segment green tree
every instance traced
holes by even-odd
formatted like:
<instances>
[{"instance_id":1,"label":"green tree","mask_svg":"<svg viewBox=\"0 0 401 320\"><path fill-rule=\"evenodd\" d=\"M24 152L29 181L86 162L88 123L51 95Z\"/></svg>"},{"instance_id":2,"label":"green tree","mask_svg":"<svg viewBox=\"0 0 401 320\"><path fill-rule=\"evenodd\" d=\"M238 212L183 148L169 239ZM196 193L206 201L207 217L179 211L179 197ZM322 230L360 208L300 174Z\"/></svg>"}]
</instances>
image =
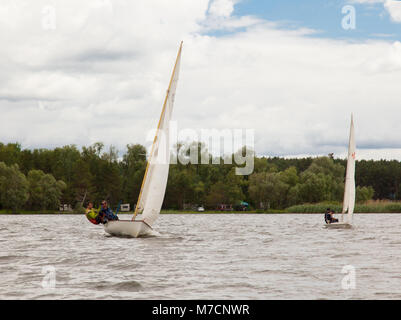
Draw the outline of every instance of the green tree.
<instances>
[{"instance_id":1,"label":"green tree","mask_svg":"<svg viewBox=\"0 0 401 320\"><path fill-rule=\"evenodd\" d=\"M301 184L298 190L299 191L298 195L302 200L302 202L306 202L310 203L326 201L341 201L343 196L343 184L342 184L335 180L332 176L321 173L316 174L309 172L305 172L301 174Z\"/></svg>"},{"instance_id":2,"label":"green tree","mask_svg":"<svg viewBox=\"0 0 401 320\"><path fill-rule=\"evenodd\" d=\"M193 183L192 187L194 195L194 201L196 205L202 205L205 203L206 197L206 186L204 182L198 180L198 181Z\"/></svg>"},{"instance_id":3,"label":"green tree","mask_svg":"<svg viewBox=\"0 0 401 320\"><path fill-rule=\"evenodd\" d=\"M20 160L21 150L21 145L18 143L10 143L6 145L0 143L0 162L4 162L7 165L18 164L19 160Z\"/></svg>"},{"instance_id":4,"label":"green tree","mask_svg":"<svg viewBox=\"0 0 401 320\"><path fill-rule=\"evenodd\" d=\"M243 182L243 177L235 174L235 168L231 166L225 169L229 170L224 179L219 180L215 183L211 185L210 191L206 197L206 203L208 207L213 208L220 204L229 204L234 205L243 200L244 196L241 189L241 185Z\"/></svg>"},{"instance_id":5,"label":"green tree","mask_svg":"<svg viewBox=\"0 0 401 320\"><path fill-rule=\"evenodd\" d=\"M296 167L292 166L281 172L280 173L280 179L290 187L292 187L298 184L299 182L299 178Z\"/></svg>"},{"instance_id":6,"label":"green tree","mask_svg":"<svg viewBox=\"0 0 401 320\"><path fill-rule=\"evenodd\" d=\"M105 160L110 163L114 163L118 161L118 153L119 153L116 147L112 145L111 145L108 152L104 152L102 155L102 159Z\"/></svg>"},{"instance_id":7,"label":"green tree","mask_svg":"<svg viewBox=\"0 0 401 320\"><path fill-rule=\"evenodd\" d=\"M45 175L43 171L39 170L32 170L28 172L27 179L29 187L29 199L27 205L28 208L32 210L36 210L42 208L42 204L44 196L41 184L40 182L43 176Z\"/></svg>"},{"instance_id":8,"label":"green tree","mask_svg":"<svg viewBox=\"0 0 401 320\"><path fill-rule=\"evenodd\" d=\"M31 170L28 174L29 196L29 204L30 208L35 210L40 209L44 210L51 209L55 209L59 207L60 203L60 199L63 191L66 187L66 184L61 180L57 181L51 174L46 174L40 170Z\"/></svg>"},{"instance_id":9,"label":"green tree","mask_svg":"<svg viewBox=\"0 0 401 320\"><path fill-rule=\"evenodd\" d=\"M28 183L26 178L24 174L20 172L18 165L16 164L10 166L6 166L4 162L0 162L0 201L3 207L7 209L11 209L15 212L23 207L27 200L29 196L28 189Z\"/></svg>"},{"instance_id":10,"label":"green tree","mask_svg":"<svg viewBox=\"0 0 401 320\"><path fill-rule=\"evenodd\" d=\"M367 187L362 187L358 186L356 189L356 202L361 203L363 203L367 201L372 199L374 194L374 190L371 186Z\"/></svg>"},{"instance_id":11,"label":"green tree","mask_svg":"<svg viewBox=\"0 0 401 320\"><path fill-rule=\"evenodd\" d=\"M122 193L122 178L120 170L118 163L114 162L110 163L105 160L101 160L99 169L99 173L95 176L96 182L95 180L96 196L96 202L99 202L103 199L107 199L111 206L117 204L120 199L121 201Z\"/></svg>"},{"instance_id":12,"label":"green tree","mask_svg":"<svg viewBox=\"0 0 401 320\"><path fill-rule=\"evenodd\" d=\"M345 169L341 164L333 162L335 161L328 157L320 157L313 160L311 164L300 176L300 186L291 191L291 200L294 201L294 195L297 194L297 202L309 202L309 203L325 201L342 201L344 190L344 179Z\"/></svg>"},{"instance_id":13,"label":"green tree","mask_svg":"<svg viewBox=\"0 0 401 320\"><path fill-rule=\"evenodd\" d=\"M123 196L125 201L129 202L133 206L136 202L138 198L144 175L147 162L146 161L146 149L144 146L137 144L134 145L130 144L127 147L127 152L123 156L122 161L120 165L122 170L123 181L122 179Z\"/></svg>"},{"instance_id":14,"label":"green tree","mask_svg":"<svg viewBox=\"0 0 401 320\"><path fill-rule=\"evenodd\" d=\"M43 193L43 197L42 208L43 210L50 209L54 209L58 208L60 204L60 200L62 193L62 191L66 188L66 184L61 180L57 181L51 174L45 174L42 178L40 182Z\"/></svg>"},{"instance_id":15,"label":"green tree","mask_svg":"<svg viewBox=\"0 0 401 320\"><path fill-rule=\"evenodd\" d=\"M249 181L249 195L256 207L264 209L278 208L282 205L282 200L285 196L286 191L289 189L289 185L281 180L280 174L275 172L261 172L252 174Z\"/></svg>"},{"instance_id":16,"label":"green tree","mask_svg":"<svg viewBox=\"0 0 401 320\"><path fill-rule=\"evenodd\" d=\"M314 159L312 163L309 167L305 172L310 172L315 174L319 174L320 173L328 176L332 176L334 179L338 179L339 181L343 181L345 173L345 167L340 164L334 162L332 158L326 157L319 157L315 159Z\"/></svg>"},{"instance_id":17,"label":"green tree","mask_svg":"<svg viewBox=\"0 0 401 320\"><path fill-rule=\"evenodd\" d=\"M180 170L180 166L175 165L170 167L167 188L164 201L164 206L170 208L182 209L185 203L191 202L193 198L193 185L191 185L191 176L187 170Z\"/></svg>"},{"instance_id":18,"label":"green tree","mask_svg":"<svg viewBox=\"0 0 401 320\"><path fill-rule=\"evenodd\" d=\"M74 199L79 202L80 206L84 205L84 201L95 197L95 189L93 185L93 180L94 182L93 176L90 171L89 163L83 160L84 159L79 159L74 165L72 179L70 187L75 197Z\"/></svg>"}]
</instances>

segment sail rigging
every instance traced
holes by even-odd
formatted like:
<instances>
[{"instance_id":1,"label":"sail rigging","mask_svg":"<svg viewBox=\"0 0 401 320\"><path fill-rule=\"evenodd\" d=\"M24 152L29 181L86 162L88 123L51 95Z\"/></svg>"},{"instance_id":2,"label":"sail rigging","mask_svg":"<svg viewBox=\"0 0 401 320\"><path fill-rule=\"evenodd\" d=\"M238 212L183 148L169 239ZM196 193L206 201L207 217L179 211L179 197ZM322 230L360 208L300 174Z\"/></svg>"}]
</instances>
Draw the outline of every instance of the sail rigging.
<instances>
[{"instance_id":1,"label":"sail rigging","mask_svg":"<svg viewBox=\"0 0 401 320\"><path fill-rule=\"evenodd\" d=\"M134 220L139 212L142 211L142 218L147 224L152 225L159 216L164 197L167 184L169 170L170 156L169 133L169 127L172 114L179 74L180 64L181 60L182 42L181 42L167 92L164 102L160 118L152 146L140 192L132 221Z\"/></svg>"}]
</instances>

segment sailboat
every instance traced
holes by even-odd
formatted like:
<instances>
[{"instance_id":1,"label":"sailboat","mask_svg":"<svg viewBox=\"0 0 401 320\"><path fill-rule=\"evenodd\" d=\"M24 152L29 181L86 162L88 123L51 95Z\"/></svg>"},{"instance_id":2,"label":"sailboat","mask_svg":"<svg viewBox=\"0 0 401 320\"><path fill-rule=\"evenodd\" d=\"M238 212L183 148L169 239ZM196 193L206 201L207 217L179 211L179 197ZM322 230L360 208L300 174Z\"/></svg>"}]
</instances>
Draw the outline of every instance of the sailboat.
<instances>
[{"instance_id":1,"label":"sailboat","mask_svg":"<svg viewBox=\"0 0 401 320\"><path fill-rule=\"evenodd\" d=\"M338 222L327 224L326 223L326 227L331 228L344 228L342 229L352 228L354 208L355 204L355 168L356 148L355 141L354 128L353 115L351 115L350 135L349 140L348 155L345 184L343 206L342 213L340 217Z\"/></svg>"},{"instance_id":2,"label":"sailboat","mask_svg":"<svg viewBox=\"0 0 401 320\"><path fill-rule=\"evenodd\" d=\"M130 220L116 220L107 222L104 226L104 230L109 234L115 236L122 236L135 237L146 236L154 234L152 226L159 216L165 193L168 178L170 158L169 133L169 128L174 102L179 74L182 46L181 42L163 106L160 118L148 160L138 199L133 218ZM138 212L141 212L141 219L136 219Z\"/></svg>"}]
</instances>

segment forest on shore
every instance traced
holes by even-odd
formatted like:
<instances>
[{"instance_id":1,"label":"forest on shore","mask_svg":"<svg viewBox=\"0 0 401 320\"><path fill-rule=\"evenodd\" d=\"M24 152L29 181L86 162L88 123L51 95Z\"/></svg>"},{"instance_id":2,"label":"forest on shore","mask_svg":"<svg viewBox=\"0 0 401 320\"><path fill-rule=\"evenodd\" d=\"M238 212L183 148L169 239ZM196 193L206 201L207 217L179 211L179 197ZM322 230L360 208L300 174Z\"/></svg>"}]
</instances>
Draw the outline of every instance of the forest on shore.
<instances>
[{"instance_id":1,"label":"forest on shore","mask_svg":"<svg viewBox=\"0 0 401 320\"><path fill-rule=\"evenodd\" d=\"M16 212L20 210L58 210L60 204L67 204L74 208L89 200L98 205L102 199L107 199L114 209L120 201L135 206L139 193L146 166L146 148L140 144L127 145L125 150L121 153L112 145L106 150L103 143L97 142L90 146L79 149L74 145L70 145L51 149L22 149L19 143L0 144L0 209L7 209ZM250 208L256 210L286 209L294 206L324 203L339 203L343 200L346 159L336 159L329 155L325 157L306 158L254 157L254 173L242 176L235 174L235 164L224 164L222 158L220 164L171 164L163 209L179 210L200 205L210 210L215 210L221 204L230 205L234 208L244 202L249 203ZM363 204L372 199L396 201L401 199L401 165L399 161L375 160L361 160L356 163L357 204ZM192 144L206 152L201 143L195 142Z\"/></svg>"}]
</instances>

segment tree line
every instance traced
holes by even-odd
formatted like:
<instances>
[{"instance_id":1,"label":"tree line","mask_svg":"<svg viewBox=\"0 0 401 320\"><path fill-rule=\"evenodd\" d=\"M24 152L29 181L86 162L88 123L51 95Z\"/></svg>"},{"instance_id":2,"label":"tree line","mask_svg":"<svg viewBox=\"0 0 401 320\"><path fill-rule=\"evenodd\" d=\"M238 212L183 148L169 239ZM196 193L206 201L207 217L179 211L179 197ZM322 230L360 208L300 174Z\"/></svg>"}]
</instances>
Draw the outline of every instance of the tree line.
<instances>
[{"instance_id":1,"label":"tree line","mask_svg":"<svg viewBox=\"0 0 401 320\"><path fill-rule=\"evenodd\" d=\"M99 204L102 199L106 199L115 207L119 201L130 203L132 208L136 204L146 166L146 148L138 144L129 144L121 155L115 147L111 146L106 150L103 143L97 142L90 146L79 149L74 145L70 145L51 149L22 149L19 143L0 144L0 208L17 210L22 208L28 210L57 209L60 204L69 204L73 207L87 199ZM286 159L278 157L254 157L254 172L246 176L235 175L235 164L224 164L222 158L220 164L171 164L163 209L183 209L187 204L201 205L214 210L218 204L230 204L234 206L244 201L249 203L253 209L283 209L293 205L326 201L342 201L344 189L346 159L335 159L331 156ZM361 160L356 165L357 201L361 202L371 199L380 199L401 200L401 163L397 161L385 161ZM202 144L194 142L193 145L207 152Z\"/></svg>"}]
</instances>

